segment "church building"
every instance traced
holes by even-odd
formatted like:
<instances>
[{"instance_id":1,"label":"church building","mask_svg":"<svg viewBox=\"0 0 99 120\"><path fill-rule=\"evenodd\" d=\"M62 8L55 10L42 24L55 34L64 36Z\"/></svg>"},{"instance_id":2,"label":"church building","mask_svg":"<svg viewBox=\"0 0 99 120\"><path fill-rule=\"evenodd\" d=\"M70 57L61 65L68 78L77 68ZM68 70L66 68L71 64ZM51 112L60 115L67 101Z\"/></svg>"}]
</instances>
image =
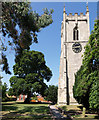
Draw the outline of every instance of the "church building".
<instances>
[{"instance_id":1,"label":"church building","mask_svg":"<svg viewBox=\"0 0 99 120\"><path fill-rule=\"evenodd\" d=\"M63 15L63 20L61 26L61 47L60 64L59 82L58 89L58 105L73 105L77 104L77 101L74 99L73 94L73 87L75 80L75 75L76 73L79 69L82 64L82 56L84 52L84 47L88 41L90 33L89 20L89 13L88 4L86 7L86 14L80 13L80 15L77 14L79 13L75 13L73 16L70 12L68 16L67 14L64 6Z\"/></svg>"}]
</instances>

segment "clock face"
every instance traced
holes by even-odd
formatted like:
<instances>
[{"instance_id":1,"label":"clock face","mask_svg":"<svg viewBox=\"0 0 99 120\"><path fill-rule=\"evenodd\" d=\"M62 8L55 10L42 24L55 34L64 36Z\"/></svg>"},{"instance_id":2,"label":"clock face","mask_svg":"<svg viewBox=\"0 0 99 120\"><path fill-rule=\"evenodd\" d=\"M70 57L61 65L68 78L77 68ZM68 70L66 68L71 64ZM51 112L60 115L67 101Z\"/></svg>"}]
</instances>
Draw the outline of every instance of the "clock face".
<instances>
[{"instance_id":1,"label":"clock face","mask_svg":"<svg viewBox=\"0 0 99 120\"><path fill-rule=\"evenodd\" d=\"M73 51L76 53L77 53L81 52L82 48L81 44L79 42L75 42L72 46Z\"/></svg>"}]
</instances>

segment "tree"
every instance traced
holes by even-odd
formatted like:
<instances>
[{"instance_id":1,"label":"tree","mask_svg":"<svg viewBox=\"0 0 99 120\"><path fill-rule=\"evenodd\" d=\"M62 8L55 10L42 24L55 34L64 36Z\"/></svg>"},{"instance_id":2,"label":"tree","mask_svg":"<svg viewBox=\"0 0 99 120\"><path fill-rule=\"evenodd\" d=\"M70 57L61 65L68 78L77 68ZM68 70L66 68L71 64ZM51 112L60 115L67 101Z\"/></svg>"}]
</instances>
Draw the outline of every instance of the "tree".
<instances>
[{"instance_id":1,"label":"tree","mask_svg":"<svg viewBox=\"0 0 99 120\"><path fill-rule=\"evenodd\" d=\"M49 101L53 102L53 104L57 103L57 95L58 87L53 85L49 85L48 89L47 87L45 91L45 97L46 95L45 99Z\"/></svg>"},{"instance_id":2,"label":"tree","mask_svg":"<svg viewBox=\"0 0 99 120\"><path fill-rule=\"evenodd\" d=\"M32 10L32 9L29 2L2 2L2 21L1 19L2 28L0 28L0 31L1 29L3 35L2 42L2 59L3 69L7 74L11 74L10 69L9 71L9 66L7 58L5 53L6 53L7 49L9 52L9 47L13 50L15 51L15 56L19 55L20 54L21 56L22 51L25 49L29 50L32 43L38 43L37 37L37 33L41 31L41 28L44 28L49 25L53 22L52 17L53 10L48 11L46 7L44 10L44 14L43 15L39 15L39 14L33 11ZM14 60L18 61L19 60L17 56L17 59Z\"/></svg>"},{"instance_id":3,"label":"tree","mask_svg":"<svg viewBox=\"0 0 99 120\"><path fill-rule=\"evenodd\" d=\"M97 111L99 108L99 20L96 20L94 25L94 29L91 33L91 34L89 38L88 44L85 46L85 50L83 58L83 63L81 67L77 73L76 72L75 79L75 83L73 89L75 99L79 102L78 103L82 104L88 109L93 109Z\"/></svg>"},{"instance_id":4,"label":"tree","mask_svg":"<svg viewBox=\"0 0 99 120\"><path fill-rule=\"evenodd\" d=\"M7 101L8 98L7 97L6 93L8 88L6 83L5 82L2 86L2 101Z\"/></svg>"},{"instance_id":5,"label":"tree","mask_svg":"<svg viewBox=\"0 0 99 120\"><path fill-rule=\"evenodd\" d=\"M52 73L50 69L46 66L46 63L44 59L44 55L40 52L35 51L31 51L25 50L26 51L22 51L22 55L19 61L17 61L15 65L13 67L14 74L17 75L10 78L10 83L11 87L9 91L10 91L9 94L11 95L15 95L17 96L21 94L26 94L27 96L27 102L31 101L30 100L31 94L35 92L36 92L42 95L43 97L44 93L44 92L47 86L44 82L44 80L49 81L52 75Z\"/></svg>"},{"instance_id":6,"label":"tree","mask_svg":"<svg viewBox=\"0 0 99 120\"><path fill-rule=\"evenodd\" d=\"M90 95L89 99L89 102L90 108L96 110L96 111L99 110L99 74L96 78L95 76L95 80L93 82L90 92L89 97Z\"/></svg>"}]
</instances>

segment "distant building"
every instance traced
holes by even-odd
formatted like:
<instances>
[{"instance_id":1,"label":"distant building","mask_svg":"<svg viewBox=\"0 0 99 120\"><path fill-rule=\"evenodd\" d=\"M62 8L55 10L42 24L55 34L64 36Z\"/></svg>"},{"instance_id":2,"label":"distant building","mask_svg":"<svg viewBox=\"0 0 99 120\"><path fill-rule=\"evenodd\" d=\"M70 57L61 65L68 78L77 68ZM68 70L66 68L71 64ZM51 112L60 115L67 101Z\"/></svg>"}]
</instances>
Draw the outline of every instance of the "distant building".
<instances>
[{"instance_id":1,"label":"distant building","mask_svg":"<svg viewBox=\"0 0 99 120\"><path fill-rule=\"evenodd\" d=\"M27 95L23 95L21 94L17 97L17 101L25 101L25 100L27 97Z\"/></svg>"},{"instance_id":2,"label":"distant building","mask_svg":"<svg viewBox=\"0 0 99 120\"><path fill-rule=\"evenodd\" d=\"M43 98L45 97L43 97L39 95L38 97L37 95L37 100L33 99L32 98L31 96L31 102L36 102L49 103L53 103L50 101L48 101ZM23 95L21 94L17 97L17 101L20 102L24 102L27 97L27 95Z\"/></svg>"}]
</instances>

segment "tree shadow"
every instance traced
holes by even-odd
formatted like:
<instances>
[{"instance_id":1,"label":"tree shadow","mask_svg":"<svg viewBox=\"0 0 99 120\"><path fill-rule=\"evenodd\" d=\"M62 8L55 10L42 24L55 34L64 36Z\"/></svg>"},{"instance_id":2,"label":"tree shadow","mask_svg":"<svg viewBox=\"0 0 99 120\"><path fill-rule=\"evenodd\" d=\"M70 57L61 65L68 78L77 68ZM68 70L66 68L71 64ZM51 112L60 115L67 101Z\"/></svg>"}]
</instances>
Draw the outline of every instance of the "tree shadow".
<instances>
[{"instance_id":1,"label":"tree shadow","mask_svg":"<svg viewBox=\"0 0 99 120\"><path fill-rule=\"evenodd\" d=\"M77 108L80 108L81 112L83 110L83 106L77 106Z\"/></svg>"},{"instance_id":2,"label":"tree shadow","mask_svg":"<svg viewBox=\"0 0 99 120\"><path fill-rule=\"evenodd\" d=\"M32 107L28 106L24 106L24 109L16 111L18 112L16 113L26 113L27 112L34 113L32 112L41 114L42 113L43 114L44 113L48 114L49 112L49 108L45 106L30 106Z\"/></svg>"},{"instance_id":3,"label":"tree shadow","mask_svg":"<svg viewBox=\"0 0 99 120\"><path fill-rule=\"evenodd\" d=\"M11 105L7 106L3 105L2 107L2 111L8 111L13 110L17 110L18 107L14 106L9 106Z\"/></svg>"},{"instance_id":4,"label":"tree shadow","mask_svg":"<svg viewBox=\"0 0 99 120\"><path fill-rule=\"evenodd\" d=\"M41 102L32 102L28 103L22 102L17 102L14 104L51 104L53 103Z\"/></svg>"},{"instance_id":5,"label":"tree shadow","mask_svg":"<svg viewBox=\"0 0 99 120\"><path fill-rule=\"evenodd\" d=\"M6 106L6 104L2 106L3 111L5 111L4 116L3 114L3 119L20 119L21 116L22 120L26 117L29 117L30 120L30 118L35 119L33 118L38 119L39 119L39 118L43 120L43 118L46 119L44 118L49 119L51 118L51 116L49 108L50 107L44 106L42 104L39 106L32 106L28 105L30 106L27 105L23 107L21 108L23 109L18 109L18 107L16 106L10 106L14 104L7 104ZM20 105L23 103L19 103Z\"/></svg>"},{"instance_id":6,"label":"tree shadow","mask_svg":"<svg viewBox=\"0 0 99 120\"><path fill-rule=\"evenodd\" d=\"M19 114L29 112L33 112L33 110L34 106L29 107L31 106L24 106L24 109L21 110L17 110L17 113L21 113Z\"/></svg>"},{"instance_id":7,"label":"tree shadow","mask_svg":"<svg viewBox=\"0 0 99 120\"><path fill-rule=\"evenodd\" d=\"M31 102L28 104L50 104L52 103L42 102L38 101L40 102ZM25 103L24 102L24 104L25 104Z\"/></svg>"},{"instance_id":8,"label":"tree shadow","mask_svg":"<svg viewBox=\"0 0 99 120\"><path fill-rule=\"evenodd\" d=\"M79 111L75 110L69 110L68 112L71 116L76 115L80 115L83 114Z\"/></svg>"},{"instance_id":9,"label":"tree shadow","mask_svg":"<svg viewBox=\"0 0 99 120\"><path fill-rule=\"evenodd\" d=\"M99 115L98 115L93 118L95 119L99 119Z\"/></svg>"},{"instance_id":10,"label":"tree shadow","mask_svg":"<svg viewBox=\"0 0 99 120\"><path fill-rule=\"evenodd\" d=\"M4 105L12 105L17 103L15 102L13 103L2 103L2 107Z\"/></svg>"},{"instance_id":11,"label":"tree shadow","mask_svg":"<svg viewBox=\"0 0 99 120\"><path fill-rule=\"evenodd\" d=\"M45 106L33 106L29 107L31 106L27 107L29 106L24 106L24 109L20 110L16 110L15 112L11 112L4 115L3 118L4 119L20 119L21 116L22 119L21 120L25 119L26 116L27 118L27 120L28 120L29 117L29 119L32 118L32 120L35 119L35 120L38 119L42 120L41 119L43 120L46 119L51 119L51 115L49 111L49 108Z\"/></svg>"},{"instance_id":12,"label":"tree shadow","mask_svg":"<svg viewBox=\"0 0 99 120\"><path fill-rule=\"evenodd\" d=\"M35 112L40 113L48 113L46 114L50 113L49 110L49 108L45 106L38 106L35 110Z\"/></svg>"}]
</instances>

